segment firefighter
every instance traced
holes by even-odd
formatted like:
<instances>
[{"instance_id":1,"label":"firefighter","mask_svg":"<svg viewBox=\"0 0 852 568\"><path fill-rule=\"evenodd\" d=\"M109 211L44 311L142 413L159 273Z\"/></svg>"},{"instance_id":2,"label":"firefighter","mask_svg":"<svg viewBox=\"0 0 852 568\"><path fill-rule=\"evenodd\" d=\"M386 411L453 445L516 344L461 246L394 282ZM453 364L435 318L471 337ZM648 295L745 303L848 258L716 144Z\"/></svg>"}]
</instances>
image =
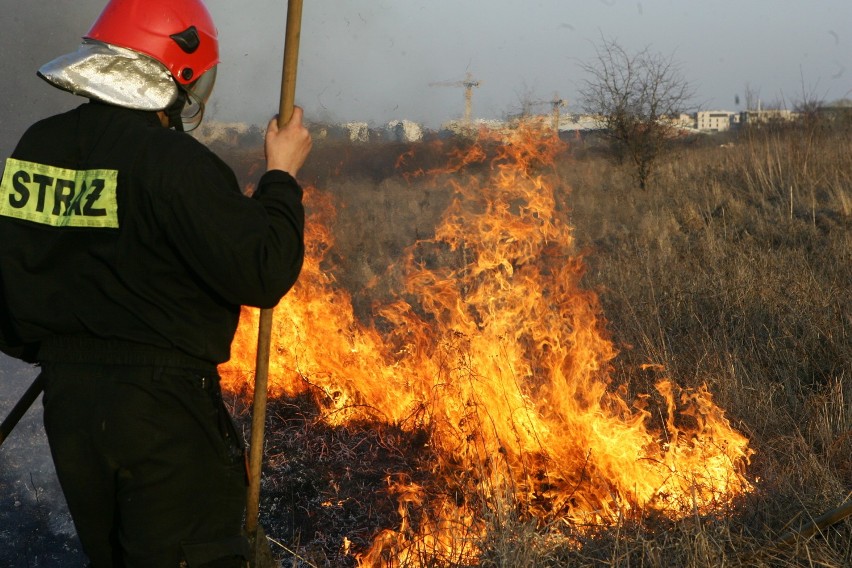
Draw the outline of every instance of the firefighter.
<instances>
[{"instance_id":1,"label":"firefighter","mask_svg":"<svg viewBox=\"0 0 852 568\"><path fill-rule=\"evenodd\" d=\"M297 106L289 124L281 129L271 119L265 136L266 167L251 197L243 195L234 174L225 163L185 131L199 123L214 83L218 58L217 31L201 0L110 0L76 51L45 64L37 73L51 85L89 99L75 109L37 122L26 131L5 165L0 186L0 349L40 366L44 385L44 423L56 471L84 551L94 567L177 568L244 566L249 553L243 522L247 482L242 441L222 400L216 366L227 360L241 305L273 308L296 280L302 266L304 218L301 189L295 178L310 151L311 141Z\"/></svg>"}]
</instances>

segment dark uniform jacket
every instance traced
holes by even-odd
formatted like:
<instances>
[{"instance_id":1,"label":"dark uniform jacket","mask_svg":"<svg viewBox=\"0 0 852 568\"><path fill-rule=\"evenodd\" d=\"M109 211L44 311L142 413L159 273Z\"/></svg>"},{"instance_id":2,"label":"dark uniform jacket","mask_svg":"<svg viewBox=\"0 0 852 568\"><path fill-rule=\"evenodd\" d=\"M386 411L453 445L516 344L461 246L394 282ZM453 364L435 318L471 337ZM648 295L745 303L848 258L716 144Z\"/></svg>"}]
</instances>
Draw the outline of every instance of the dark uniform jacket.
<instances>
[{"instance_id":1,"label":"dark uniform jacket","mask_svg":"<svg viewBox=\"0 0 852 568\"><path fill-rule=\"evenodd\" d=\"M175 350L207 362L218 363L227 360L241 305L272 308L295 282L303 260L304 211L301 203L302 191L291 175L281 171L265 172L251 198L242 195L235 176L228 166L191 136L162 127L156 113L124 109L90 101L76 109L35 123L23 136L5 168L0 193L0 346L8 353L33 361L40 342L57 337L90 337Z\"/></svg>"}]
</instances>

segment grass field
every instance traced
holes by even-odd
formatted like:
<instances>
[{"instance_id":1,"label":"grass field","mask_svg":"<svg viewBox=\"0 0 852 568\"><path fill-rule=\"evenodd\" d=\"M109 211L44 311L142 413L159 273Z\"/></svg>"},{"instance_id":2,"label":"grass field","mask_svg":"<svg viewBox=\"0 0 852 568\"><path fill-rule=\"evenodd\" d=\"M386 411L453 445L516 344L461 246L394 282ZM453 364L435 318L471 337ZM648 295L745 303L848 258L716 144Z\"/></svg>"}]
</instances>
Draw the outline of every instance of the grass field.
<instances>
[{"instance_id":1,"label":"grass field","mask_svg":"<svg viewBox=\"0 0 852 568\"><path fill-rule=\"evenodd\" d=\"M671 518L650 511L580 528L557 517L537 518L511 493L463 498L478 507L483 529L475 535L479 566L522 567L591 566L802 566L841 567L852 565L852 520L847 518L810 536L780 539L852 498L852 129L849 125L815 121L681 141L662 161L647 190L635 189L628 169L613 162L598 142L572 139L545 168L555 181L556 213L573 226L574 248L586 267L580 283L599 297L606 333L618 351L610 373L630 396L653 391L659 367L681 387L707 387L718 405L755 452L746 471L755 489L725 507ZM355 566L352 553L365 548L383 530L400 524L401 516L396 501L382 491L388 471L404 471L415 482L427 461L426 445L398 424L353 423L343 428L328 426L308 398L271 400L263 515L267 532L283 544L278 551L286 566ZM335 243L324 264L351 297L355 318L365 322L373 319L372 307L399 292L397 259L420 239L429 239L456 192L447 174L437 184L419 173L446 162L447 156L468 143L457 141L360 145L319 140L301 178L331 196L337 211L333 227ZM468 556L412 551L387 566L473 566ZM244 424L248 404L235 395L233 405ZM487 161L465 167L472 176L489 167Z\"/></svg>"},{"instance_id":2,"label":"grass field","mask_svg":"<svg viewBox=\"0 0 852 568\"><path fill-rule=\"evenodd\" d=\"M631 377L630 368L648 359L662 362L681 384L706 383L756 451L749 473L760 479L756 490L731 516L701 524L688 519L662 534L634 528L630 537L620 537L618 528L608 530L604 539L569 556L577 565L762 566L847 566L852 564L851 525L848 520L817 537L797 541L795 545L774 549L770 545L781 534L849 499L852 492L852 206L852 131L803 126L743 133L722 146L711 141L681 147L662 164L661 173L646 193L636 192L622 172L593 157L580 158L563 169L578 238L589 246L587 283L598 289L613 333L623 348L619 363Z\"/></svg>"}]
</instances>

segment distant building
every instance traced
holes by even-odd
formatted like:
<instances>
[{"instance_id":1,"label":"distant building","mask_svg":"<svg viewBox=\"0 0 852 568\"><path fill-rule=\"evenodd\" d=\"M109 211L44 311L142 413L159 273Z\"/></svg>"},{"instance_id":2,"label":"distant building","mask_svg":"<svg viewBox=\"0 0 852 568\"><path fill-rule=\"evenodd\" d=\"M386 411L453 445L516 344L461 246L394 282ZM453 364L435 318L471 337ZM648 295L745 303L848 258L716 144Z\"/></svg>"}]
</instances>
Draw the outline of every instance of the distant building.
<instances>
[{"instance_id":1,"label":"distant building","mask_svg":"<svg viewBox=\"0 0 852 568\"><path fill-rule=\"evenodd\" d=\"M820 106L816 110L816 115L829 120L830 121L848 121L852 122L852 100L845 99L829 104Z\"/></svg>"},{"instance_id":2,"label":"distant building","mask_svg":"<svg viewBox=\"0 0 852 568\"><path fill-rule=\"evenodd\" d=\"M453 135L472 138L477 136L478 132L482 129L494 131L500 131L508 128L508 122L492 119L476 119L472 121L460 120L451 120L446 122L441 125L441 130L445 132Z\"/></svg>"},{"instance_id":3,"label":"distant building","mask_svg":"<svg viewBox=\"0 0 852 568\"><path fill-rule=\"evenodd\" d=\"M740 119L743 124L759 124L789 122L797 118L799 114L787 109L771 109L767 110L759 109L757 110L750 110L740 113Z\"/></svg>"},{"instance_id":4,"label":"distant building","mask_svg":"<svg viewBox=\"0 0 852 568\"><path fill-rule=\"evenodd\" d=\"M348 134L349 140L353 142L368 142L370 137L369 125L365 122L349 122L342 125Z\"/></svg>"},{"instance_id":5,"label":"distant building","mask_svg":"<svg viewBox=\"0 0 852 568\"><path fill-rule=\"evenodd\" d=\"M705 132L720 132L729 130L740 122L740 115L736 112L720 110L715 110L711 111L700 111L696 112L695 128L700 131Z\"/></svg>"},{"instance_id":6,"label":"distant building","mask_svg":"<svg viewBox=\"0 0 852 568\"><path fill-rule=\"evenodd\" d=\"M416 142L422 140L423 136L423 128L418 124L408 120L394 120L387 124L386 131L389 140L400 142Z\"/></svg>"},{"instance_id":7,"label":"distant building","mask_svg":"<svg viewBox=\"0 0 852 568\"><path fill-rule=\"evenodd\" d=\"M686 129L696 129L696 116L686 113L680 113L677 118L673 121L675 126Z\"/></svg>"},{"instance_id":8,"label":"distant building","mask_svg":"<svg viewBox=\"0 0 852 568\"><path fill-rule=\"evenodd\" d=\"M208 120L201 123L197 129L192 131L192 135L201 142L207 145L218 143L232 146L240 145L241 141L253 134L256 139L261 133L259 127L250 125L246 123L234 122L221 122L212 120Z\"/></svg>"},{"instance_id":9,"label":"distant building","mask_svg":"<svg viewBox=\"0 0 852 568\"><path fill-rule=\"evenodd\" d=\"M559 126L559 131L582 131L599 130L604 128L605 122L604 117L595 115L575 114L566 114L560 117Z\"/></svg>"}]
</instances>

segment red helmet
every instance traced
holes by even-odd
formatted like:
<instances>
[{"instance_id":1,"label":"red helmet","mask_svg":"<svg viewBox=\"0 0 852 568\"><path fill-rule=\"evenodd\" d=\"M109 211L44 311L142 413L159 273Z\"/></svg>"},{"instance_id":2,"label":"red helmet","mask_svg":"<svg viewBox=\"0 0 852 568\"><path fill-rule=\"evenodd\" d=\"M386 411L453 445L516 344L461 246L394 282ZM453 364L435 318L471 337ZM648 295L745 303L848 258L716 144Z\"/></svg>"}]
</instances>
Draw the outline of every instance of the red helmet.
<instances>
[{"instance_id":1,"label":"red helmet","mask_svg":"<svg viewBox=\"0 0 852 568\"><path fill-rule=\"evenodd\" d=\"M91 28L85 38L133 50L150 56L166 66L174 79L185 86L195 81L219 62L217 32L208 10L200 0L111 0Z\"/></svg>"}]
</instances>

